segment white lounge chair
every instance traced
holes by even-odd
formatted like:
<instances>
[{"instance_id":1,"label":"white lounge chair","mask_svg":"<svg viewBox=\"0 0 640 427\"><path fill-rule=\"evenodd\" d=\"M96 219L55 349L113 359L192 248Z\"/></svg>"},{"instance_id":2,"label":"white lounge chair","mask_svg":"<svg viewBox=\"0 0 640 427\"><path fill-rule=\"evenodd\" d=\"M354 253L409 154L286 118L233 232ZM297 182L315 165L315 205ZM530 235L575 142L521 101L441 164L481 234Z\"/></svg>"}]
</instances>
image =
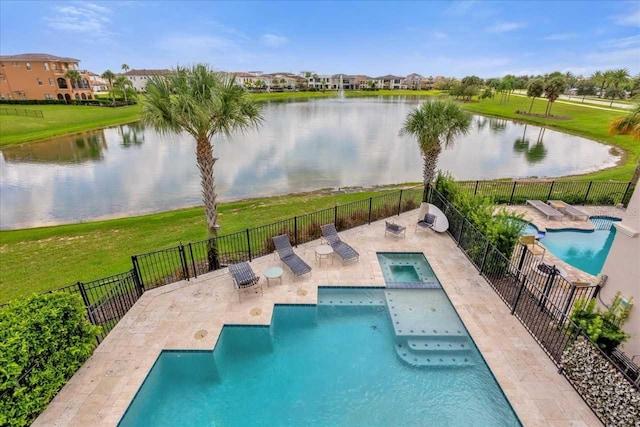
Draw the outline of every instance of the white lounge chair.
<instances>
[{"instance_id":1,"label":"white lounge chair","mask_svg":"<svg viewBox=\"0 0 640 427\"><path fill-rule=\"evenodd\" d=\"M562 211L566 214L574 219L581 218L585 220L589 219L589 215L577 208L563 201L559 200L549 200L548 203L553 206L562 206Z\"/></svg>"},{"instance_id":2,"label":"white lounge chair","mask_svg":"<svg viewBox=\"0 0 640 427\"><path fill-rule=\"evenodd\" d=\"M544 215L545 215L547 219L558 219L563 217L563 213L559 211L539 200L528 200L525 202L535 208Z\"/></svg>"}]
</instances>

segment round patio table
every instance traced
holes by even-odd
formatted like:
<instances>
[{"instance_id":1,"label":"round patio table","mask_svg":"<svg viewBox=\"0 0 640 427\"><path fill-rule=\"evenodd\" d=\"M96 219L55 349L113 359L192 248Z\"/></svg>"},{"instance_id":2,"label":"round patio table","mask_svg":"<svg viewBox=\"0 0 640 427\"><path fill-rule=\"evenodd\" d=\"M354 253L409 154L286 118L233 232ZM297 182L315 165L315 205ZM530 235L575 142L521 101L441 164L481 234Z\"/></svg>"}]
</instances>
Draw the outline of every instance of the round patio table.
<instances>
[{"instance_id":1,"label":"round patio table","mask_svg":"<svg viewBox=\"0 0 640 427\"><path fill-rule=\"evenodd\" d=\"M282 284L282 281L283 269L279 267L276 266L268 268L269 269L265 270L264 275L267 281L267 285L270 286L270 280L274 279L278 279L280 280L280 284Z\"/></svg>"},{"instance_id":2,"label":"round patio table","mask_svg":"<svg viewBox=\"0 0 640 427\"><path fill-rule=\"evenodd\" d=\"M329 245L322 245L315 248L315 254L316 262L318 262L318 265L321 266L322 260L331 257L334 252L332 247ZM332 262L333 264L333 258L331 258Z\"/></svg>"}]
</instances>

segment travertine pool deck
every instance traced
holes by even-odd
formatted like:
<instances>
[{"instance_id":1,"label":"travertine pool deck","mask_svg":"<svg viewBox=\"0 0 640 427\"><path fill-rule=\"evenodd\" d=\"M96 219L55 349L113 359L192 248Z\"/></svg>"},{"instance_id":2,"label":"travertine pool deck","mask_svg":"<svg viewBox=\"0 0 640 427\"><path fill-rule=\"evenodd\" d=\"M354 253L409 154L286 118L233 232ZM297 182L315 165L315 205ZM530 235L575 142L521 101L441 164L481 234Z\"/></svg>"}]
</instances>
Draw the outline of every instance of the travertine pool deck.
<instances>
[{"instance_id":1,"label":"travertine pool deck","mask_svg":"<svg viewBox=\"0 0 640 427\"><path fill-rule=\"evenodd\" d=\"M602 425L517 319L511 315L507 307L467 259L448 235L422 231L414 234L417 210L402 215L395 221L407 226L406 239L384 235L384 220L340 233L342 238L360 252L360 262L343 265L337 258L333 263L324 261L320 267L315 263L314 248L320 244L316 241L298 247L295 251L313 267L312 275L294 279L285 268L282 284L273 284L268 288L263 278L264 295L246 296L241 304L226 269L169 285L146 292L99 346L91 357L60 392L35 422L33 426L112 426L118 423L162 349L212 349L224 324L269 324L275 303L316 303L317 287L325 285L384 286L384 280L376 255L377 251L407 251L424 253L510 402L525 426L593 426ZM272 255L254 260L251 264L256 274L261 274L267 267L281 264Z\"/></svg>"},{"instance_id":2,"label":"travertine pool deck","mask_svg":"<svg viewBox=\"0 0 640 427\"><path fill-rule=\"evenodd\" d=\"M572 219L566 215L562 218L558 219L548 219L536 209L530 206L506 206L506 209L515 213L522 214L524 219L537 227L540 231L568 229L589 230L594 230L594 225L590 220L578 219ZM570 282L581 281L596 284L598 279L595 276L576 268L560 259L547 249L544 255L544 260L563 267L567 273L566 277ZM575 206L590 216L606 216L621 219L625 211L623 208L619 208L612 206ZM541 239L540 244L544 247L544 239Z\"/></svg>"}]
</instances>

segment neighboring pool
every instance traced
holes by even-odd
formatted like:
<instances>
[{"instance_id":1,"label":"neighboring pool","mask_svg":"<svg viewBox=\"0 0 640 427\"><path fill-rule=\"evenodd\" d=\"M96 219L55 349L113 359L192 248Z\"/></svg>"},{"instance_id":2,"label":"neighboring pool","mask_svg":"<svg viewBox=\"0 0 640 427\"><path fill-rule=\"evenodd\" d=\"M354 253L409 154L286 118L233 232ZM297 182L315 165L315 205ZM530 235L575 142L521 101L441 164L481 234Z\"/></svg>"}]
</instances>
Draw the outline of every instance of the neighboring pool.
<instances>
[{"instance_id":1,"label":"neighboring pool","mask_svg":"<svg viewBox=\"0 0 640 427\"><path fill-rule=\"evenodd\" d=\"M598 275L601 271L614 239L616 230L612 223L620 221L619 219L607 217L591 217L590 219L596 226L596 230L592 231L573 230L547 230L545 237L540 242L558 258L579 269L593 275Z\"/></svg>"},{"instance_id":2,"label":"neighboring pool","mask_svg":"<svg viewBox=\"0 0 640 427\"><path fill-rule=\"evenodd\" d=\"M120 426L176 425L237 426L410 426L438 425L457 426L520 426L519 421L442 289L319 288L317 305L276 305L270 327L224 326L214 351L163 351L121 421ZM397 273L412 281L424 271L424 263L416 269L399 268Z\"/></svg>"}]
</instances>

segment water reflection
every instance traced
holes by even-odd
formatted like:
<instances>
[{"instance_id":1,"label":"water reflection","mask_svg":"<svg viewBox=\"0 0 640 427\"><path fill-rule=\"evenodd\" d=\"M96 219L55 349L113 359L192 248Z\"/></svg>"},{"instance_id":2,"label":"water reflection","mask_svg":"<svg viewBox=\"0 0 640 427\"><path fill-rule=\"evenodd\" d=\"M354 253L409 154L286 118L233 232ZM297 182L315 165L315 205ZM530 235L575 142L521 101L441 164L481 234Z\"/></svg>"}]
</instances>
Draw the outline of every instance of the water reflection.
<instances>
[{"instance_id":1,"label":"water reflection","mask_svg":"<svg viewBox=\"0 0 640 427\"><path fill-rule=\"evenodd\" d=\"M543 143L544 134L547 128L539 128L536 143L532 146L530 146L530 141L526 136L528 125L524 125L524 128L522 136L517 138L514 142L513 147L514 152L524 154L527 161L531 164L539 163L546 158L547 150Z\"/></svg>"},{"instance_id":2,"label":"water reflection","mask_svg":"<svg viewBox=\"0 0 640 427\"><path fill-rule=\"evenodd\" d=\"M99 131L39 143L5 148L0 159L0 228L14 228L145 213L201 204L200 182L196 165L194 140L187 134L162 135L138 123L113 127ZM422 161L416 141L410 137L399 137L398 132L406 115L421 102L415 99L358 99L346 98L269 104L264 108L264 124L257 130L234 136L231 140L216 136L214 153L219 159L215 171L220 199L226 200L313 190L326 187L368 186L421 180ZM458 139L441 153L438 168L450 171L456 179L485 179L509 177L554 176L583 173L614 165L619 158L610 154L607 146L574 136L506 121L474 116L473 132Z\"/></svg>"},{"instance_id":3,"label":"water reflection","mask_svg":"<svg viewBox=\"0 0 640 427\"><path fill-rule=\"evenodd\" d=\"M104 152L108 147L106 139L103 130L80 133L79 134L40 142L11 146L2 150L2 156L5 162L10 163L41 163L64 164L74 164L92 161L100 161L104 159Z\"/></svg>"}]
</instances>

